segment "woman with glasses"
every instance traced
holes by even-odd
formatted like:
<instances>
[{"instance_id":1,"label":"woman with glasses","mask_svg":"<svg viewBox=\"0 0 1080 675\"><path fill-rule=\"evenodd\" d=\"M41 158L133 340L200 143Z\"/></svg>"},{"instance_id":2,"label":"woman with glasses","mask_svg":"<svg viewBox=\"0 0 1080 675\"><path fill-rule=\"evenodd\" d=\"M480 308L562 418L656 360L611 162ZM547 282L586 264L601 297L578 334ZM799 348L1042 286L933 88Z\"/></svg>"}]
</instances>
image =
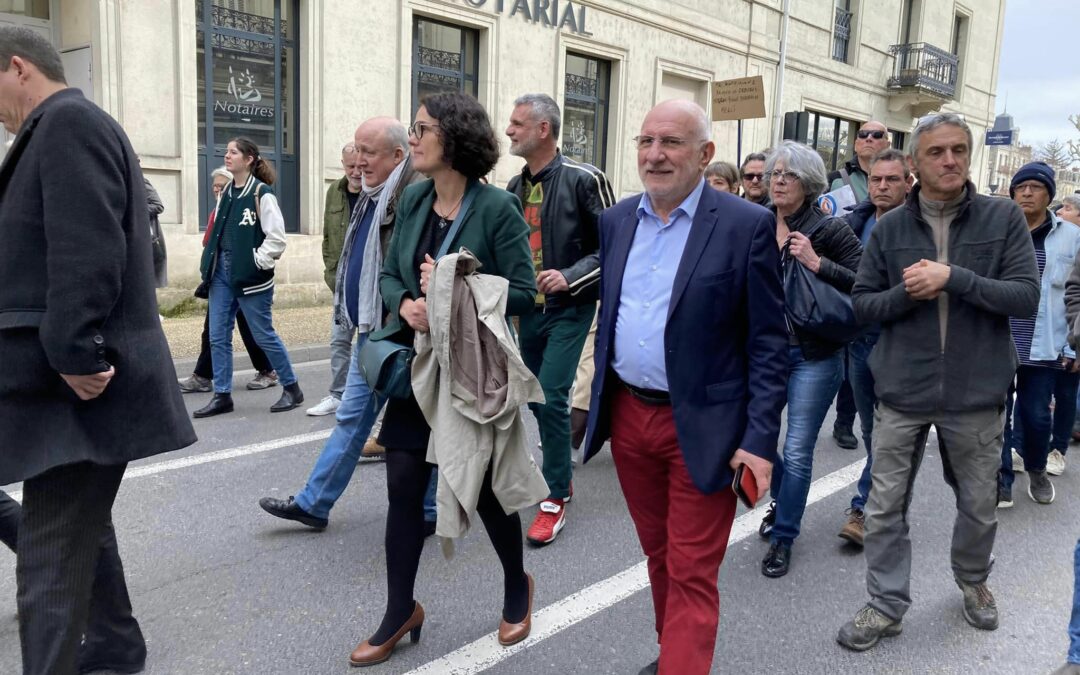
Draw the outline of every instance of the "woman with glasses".
<instances>
[{"instance_id":1,"label":"woman with glasses","mask_svg":"<svg viewBox=\"0 0 1080 675\"><path fill-rule=\"evenodd\" d=\"M737 168L729 162L721 161L711 163L707 166L704 172L704 176L706 181L710 186L719 191L732 193L738 195L739 193L739 173Z\"/></svg>"},{"instance_id":2,"label":"woman with glasses","mask_svg":"<svg viewBox=\"0 0 1080 675\"><path fill-rule=\"evenodd\" d=\"M294 409L302 403L303 397L284 345L273 328L271 312L274 287L274 268L286 245L284 220L271 186L275 181L276 173L268 161L261 157L257 144L244 137L238 137L229 141L225 155L225 166L233 175L233 180L225 186L217 205L212 231L202 256L201 269L203 281L209 284L210 339L214 374L214 395L208 404L192 413L194 417L201 418L231 412L234 408L231 396L233 370L232 339L233 322L238 311L243 311L256 341L265 352L278 375L284 391L269 411L282 412Z\"/></svg>"},{"instance_id":3,"label":"woman with glasses","mask_svg":"<svg viewBox=\"0 0 1080 675\"><path fill-rule=\"evenodd\" d=\"M761 536L770 540L770 548L762 563L762 573L769 577L780 577L788 573L792 544L798 535L810 485L814 448L819 431L843 378L843 346L789 327L789 372L786 433L781 460L773 470L771 490L773 501L759 529ZM777 244L788 253L785 264L801 264L823 281L848 294L853 287L861 251L860 241L844 220L825 216L815 203L827 186L824 163L817 152L805 145L785 140L768 157L765 168L772 208L777 218Z\"/></svg>"},{"instance_id":4,"label":"woman with glasses","mask_svg":"<svg viewBox=\"0 0 1080 675\"><path fill-rule=\"evenodd\" d=\"M257 374L245 387L250 390L261 390L278 385L277 376L264 352L255 341L242 311L238 311L236 317L237 327L246 351ZM200 351L194 370L190 376L178 382L182 393L207 393L212 391L213 367L209 336L210 332L209 310L206 314L201 339ZM222 165L211 173L211 185L216 203L224 189L233 179L233 175ZM216 210L216 206L209 216L202 246L206 246L212 233Z\"/></svg>"},{"instance_id":5,"label":"woman with glasses","mask_svg":"<svg viewBox=\"0 0 1080 675\"><path fill-rule=\"evenodd\" d=\"M510 316L533 310L536 290L526 222L518 199L504 190L481 183L480 178L492 170L499 158L499 147L486 112L474 98L458 93L440 93L424 98L409 133L413 167L431 179L408 188L401 199L394 235L385 259L381 280L382 295L389 314L386 327L368 338L373 341L390 339L399 344L413 345L415 333L429 331L424 288L434 259L460 214L467 193L472 193L472 202L447 250L466 248L479 260L483 274L502 276L509 281L506 310ZM378 442L385 447L388 505L385 538L388 589L386 609L379 628L350 654L350 664L364 667L388 660L397 642L407 634L417 642L426 614L414 597L414 586L424 539L423 501L433 467L426 459L430 429L414 397L388 400ZM502 565L504 598L498 632L500 644L509 645L524 640L531 628L532 578L524 571L521 523L517 513L506 514L492 488L490 467L483 480L476 509Z\"/></svg>"}]
</instances>

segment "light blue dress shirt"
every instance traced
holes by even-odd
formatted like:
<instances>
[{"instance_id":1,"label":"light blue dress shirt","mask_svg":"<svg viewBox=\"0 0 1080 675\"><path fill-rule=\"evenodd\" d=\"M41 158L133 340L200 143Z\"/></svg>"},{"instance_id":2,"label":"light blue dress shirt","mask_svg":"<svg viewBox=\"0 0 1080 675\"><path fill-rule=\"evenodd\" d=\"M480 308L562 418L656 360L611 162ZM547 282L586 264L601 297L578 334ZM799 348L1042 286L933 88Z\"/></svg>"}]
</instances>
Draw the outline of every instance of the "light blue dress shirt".
<instances>
[{"instance_id":1,"label":"light blue dress shirt","mask_svg":"<svg viewBox=\"0 0 1080 675\"><path fill-rule=\"evenodd\" d=\"M668 383L666 371L664 335L674 281L705 184L703 180L671 214L666 224L653 209L647 193L642 195L637 211L638 224L624 270L615 331L614 370L625 383L641 388L668 391Z\"/></svg>"}]
</instances>

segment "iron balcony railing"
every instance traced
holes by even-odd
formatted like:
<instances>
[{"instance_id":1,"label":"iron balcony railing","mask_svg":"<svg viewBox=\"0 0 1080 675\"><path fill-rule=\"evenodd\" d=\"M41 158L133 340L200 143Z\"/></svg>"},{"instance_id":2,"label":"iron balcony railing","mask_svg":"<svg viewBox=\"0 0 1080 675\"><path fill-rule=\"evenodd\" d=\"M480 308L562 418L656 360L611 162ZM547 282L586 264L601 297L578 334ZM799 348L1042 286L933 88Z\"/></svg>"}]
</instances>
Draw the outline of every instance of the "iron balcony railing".
<instances>
[{"instance_id":1,"label":"iron balcony railing","mask_svg":"<svg viewBox=\"0 0 1080 675\"><path fill-rule=\"evenodd\" d=\"M926 43L891 45L889 52L895 56L893 76L888 79L887 86L891 89L916 88L947 98L954 98L958 71L958 56Z\"/></svg>"},{"instance_id":2,"label":"iron balcony railing","mask_svg":"<svg viewBox=\"0 0 1080 675\"><path fill-rule=\"evenodd\" d=\"M844 62L848 62L848 54L851 31L851 25L853 13L836 6L834 21L833 59Z\"/></svg>"}]
</instances>

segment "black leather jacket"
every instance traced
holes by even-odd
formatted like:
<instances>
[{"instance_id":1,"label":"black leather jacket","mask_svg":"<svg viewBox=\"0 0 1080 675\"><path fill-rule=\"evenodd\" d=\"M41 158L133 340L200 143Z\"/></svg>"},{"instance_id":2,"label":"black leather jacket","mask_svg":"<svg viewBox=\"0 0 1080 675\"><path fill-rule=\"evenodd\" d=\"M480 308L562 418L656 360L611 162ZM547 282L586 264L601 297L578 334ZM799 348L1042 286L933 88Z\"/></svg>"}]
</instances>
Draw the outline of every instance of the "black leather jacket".
<instances>
[{"instance_id":1,"label":"black leather jacket","mask_svg":"<svg viewBox=\"0 0 1080 675\"><path fill-rule=\"evenodd\" d=\"M855 282L862 250L860 242L843 218L827 216L819 210L815 204L808 204L786 221L790 232L808 233L819 221L826 221L810 235L810 244L821 260L817 276L822 280L849 295ZM844 346L842 343L835 343L793 328L805 360L816 360L825 358ZM801 264L793 259L786 264Z\"/></svg>"},{"instance_id":2,"label":"black leather jacket","mask_svg":"<svg viewBox=\"0 0 1080 675\"><path fill-rule=\"evenodd\" d=\"M507 190L514 194L525 204L524 181L543 183L543 201L541 208L543 267L547 269L557 269L565 276L571 291L546 295L546 307L554 308L594 303L599 299L599 240L597 223L601 212L615 203L613 191L604 173L595 167L568 159L560 153L551 162L533 177L527 166L507 184Z\"/></svg>"}]
</instances>

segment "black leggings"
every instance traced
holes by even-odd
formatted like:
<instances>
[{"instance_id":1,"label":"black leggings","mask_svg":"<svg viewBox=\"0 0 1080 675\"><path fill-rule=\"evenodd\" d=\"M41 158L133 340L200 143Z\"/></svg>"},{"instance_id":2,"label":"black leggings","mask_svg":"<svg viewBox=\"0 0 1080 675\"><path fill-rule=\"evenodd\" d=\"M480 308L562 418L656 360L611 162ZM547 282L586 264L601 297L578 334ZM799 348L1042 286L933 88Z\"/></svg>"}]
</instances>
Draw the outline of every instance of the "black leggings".
<instances>
[{"instance_id":1,"label":"black leggings","mask_svg":"<svg viewBox=\"0 0 1080 675\"><path fill-rule=\"evenodd\" d=\"M374 645L384 644L405 622L414 610L414 586L424 542L424 521L423 502L433 465L426 462L426 449L387 449L386 457L388 505L385 540L388 590L387 607L381 626L369 642ZM503 618L512 623L523 621L528 611L528 584L523 565L523 548L520 517L515 513L507 515L492 490L490 469L480 492L477 510L503 568L504 576L504 597Z\"/></svg>"}]
</instances>

